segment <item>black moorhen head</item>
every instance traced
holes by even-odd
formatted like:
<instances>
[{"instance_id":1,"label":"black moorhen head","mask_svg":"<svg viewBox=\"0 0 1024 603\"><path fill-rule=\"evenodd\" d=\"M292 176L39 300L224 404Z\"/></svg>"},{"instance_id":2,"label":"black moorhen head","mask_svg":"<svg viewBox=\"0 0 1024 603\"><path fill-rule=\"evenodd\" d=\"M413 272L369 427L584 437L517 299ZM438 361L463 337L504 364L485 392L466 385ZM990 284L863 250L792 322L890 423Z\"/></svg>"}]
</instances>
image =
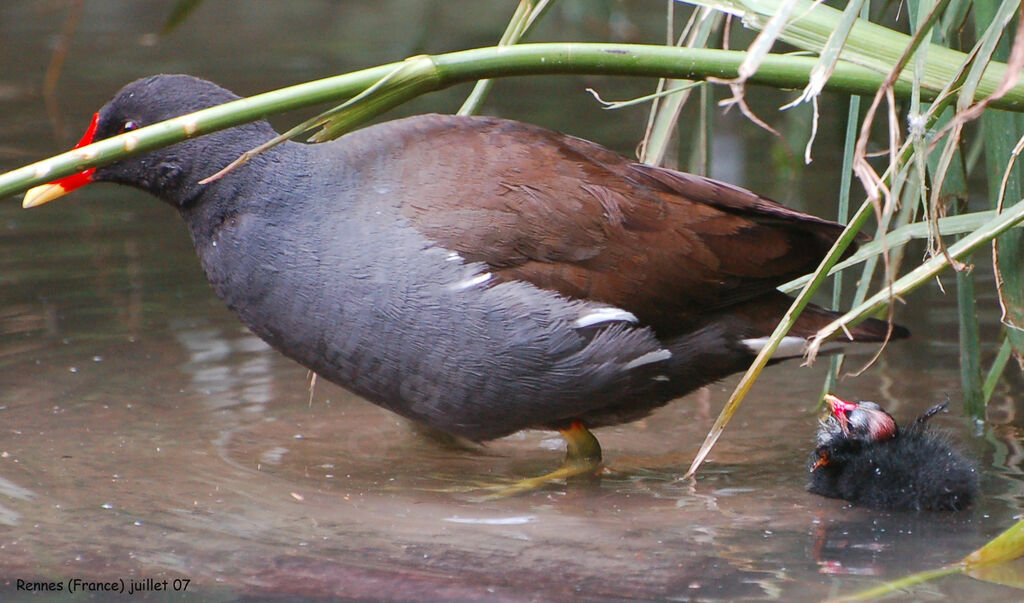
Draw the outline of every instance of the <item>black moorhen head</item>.
<instances>
[{"instance_id":1,"label":"black moorhen head","mask_svg":"<svg viewBox=\"0 0 1024 603\"><path fill-rule=\"evenodd\" d=\"M909 427L901 429L887 412L873 402L847 402L828 394L829 414L819 427L816 448L809 459L810 479L807 487L810 492L833 498L840 498L862 506L886 510L928 510L951 511L965 508L973 502L978 490L978 477L975 465L952 447L943 434L929 429L926 421L946 407L947 403L938 404L927 410Z\"/></svg>"},{"instance_id":2,"label":"black moorhen head","mask_svg":"<svg viewBox=\"0 0 1024 603\"><path fill-rule=\"evenodd\" d=\"M148 191L176 208L189 228L197 253L214 290L250 329L276 349L324 377L396 413L454 435L481 442L532 427L559 429L584 456L600 458L599 448L586 429L635 420L687 392L747 367L791 301L775 287L815 268L843 227L784 207L749 191L690 174L637 164L598 145L527 124L495 118L425 115L374 125L324 144L283 143L207 185L199 182L276 134L266 121L229 129L73 176L27 192L25 206L39 205L91 181L119 182ZM184 75L158 75L129 84L101 109L82 144L238 98L212 83ZM812 306L805 311L775 358L801 355L806 337L834 318L835 314ZM866 321L849 332L856 341L881 341L889 330L885 322ZM908 333L898 326L890 334L898 339Z\"/></svg>"}]
</instances>

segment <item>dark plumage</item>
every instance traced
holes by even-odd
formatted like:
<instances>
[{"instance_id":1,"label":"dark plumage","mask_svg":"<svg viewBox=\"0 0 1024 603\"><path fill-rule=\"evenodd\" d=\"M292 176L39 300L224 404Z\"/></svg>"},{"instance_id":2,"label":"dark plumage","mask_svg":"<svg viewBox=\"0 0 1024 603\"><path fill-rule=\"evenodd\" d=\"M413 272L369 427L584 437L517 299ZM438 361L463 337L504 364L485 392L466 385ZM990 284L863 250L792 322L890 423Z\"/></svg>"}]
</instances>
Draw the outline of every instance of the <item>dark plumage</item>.
<instances>
[{"instance_id":1,"label":"dark plumage","mask_svg":"<svg viewBox=\"0 0 1024 603\"><path fill-rule=\"evenodd\" d=\"M974 501L978 488L978 478L976 466L950 445L944 434L929 429L926 421L946 407L946 402L930 408L908 427L900 429L890 415L873 402L849 403L830 395L825 397L830 407L828 417L820 424L816 448L809 460L810 478L807 488L810 492L833 498L840 498L865 507L890 510L929 510L948 511L964 509Z\"/></svg>"},{"instance_id":2,"label":"dark plumage","mask_svg":"<svg viewBox=\"0 0 1024 603\"><path fill-rule=\"evenodd\" d=\"M284 142L209 184L200 181L277 134L263 121L218 132L92 170L28 192L25 206L39 205L91 181L118 182L147 191L174 207L188 226L203 267L215 291L251 330L285 355L380 406L450 434L482 442L531 427L557 429L582 445L587 428L636 420L670 400L747 367L791 301L775 287L816 267L843 227L793 210L745 190L698 176L637 164L596 144L522 123L494 118L427 115L378 124L319 145ZM188 76L154 76L129 84L101 109L83 144L239 98L214 84ZM834 318L835 313L809 306L776 359L800 355L803 339ZM891 331L883 321L866 321L849 332L858 342L880 341ZM589 457L600 457L594 441L585 445ZM897 326L892 337L908 335Z\"/></svg>"}]
</instances>

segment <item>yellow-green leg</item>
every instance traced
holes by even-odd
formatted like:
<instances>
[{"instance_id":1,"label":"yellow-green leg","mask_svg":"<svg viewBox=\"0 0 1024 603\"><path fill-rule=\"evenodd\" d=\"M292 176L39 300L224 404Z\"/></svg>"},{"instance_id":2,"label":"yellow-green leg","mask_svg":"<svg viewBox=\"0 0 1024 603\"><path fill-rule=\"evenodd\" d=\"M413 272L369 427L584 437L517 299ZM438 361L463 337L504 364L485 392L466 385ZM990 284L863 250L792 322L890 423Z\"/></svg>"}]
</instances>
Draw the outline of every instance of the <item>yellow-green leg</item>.
<instances>
[{"instance_id":1,"label":"yellow-green leg","mask_svg":"<svg viewBox=\"0 0 1024 603\"><path fill-rule=\"evenodd\" d=\"M581 421L574 421L570 426L559 430L567 444L566 455L561 467L545 475L521 480L509 486L496 487L497 491L482 498L486 500L503 498L538 489L553 481L584 475L593 475L600 469L602 457L600 445L596 437L585 427Z\"/></svg>"}]
</instances>

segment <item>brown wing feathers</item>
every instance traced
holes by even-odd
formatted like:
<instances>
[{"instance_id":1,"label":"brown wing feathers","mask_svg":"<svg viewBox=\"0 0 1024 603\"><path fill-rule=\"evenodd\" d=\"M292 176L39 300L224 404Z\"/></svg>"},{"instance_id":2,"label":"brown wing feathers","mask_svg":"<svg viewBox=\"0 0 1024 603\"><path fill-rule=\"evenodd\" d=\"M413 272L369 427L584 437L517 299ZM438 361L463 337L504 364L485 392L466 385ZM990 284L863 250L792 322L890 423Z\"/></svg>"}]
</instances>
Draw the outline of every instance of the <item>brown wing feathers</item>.
<instances>
[{"instance_id":1,"label":"brown wing feathers","mask_svg":"<svg viewBox=\"0 0 1024 603\"><path fill-rule=\"evenodd\" d=\"M779 284L814 269L840 231L842 226L791 210L746 190L696 176L637 164L595 144L520 123L491 120L491 127L468 130L449 118L437 116L436 130L415 139L434 141L431 149L407 149L403 152L443 154L442 164L422 177L416 186L427 187L444 180L444 165L462 166L459 200L426 193L418 198L431 200L431 207L411 202L402 211L426 235L469 260L487 263L499 279L520 279L571 297L597 299L630 311L659 330L674 330L702 313L770 293ZM444 144L447 135L455 136L452 147ZM476 199L470 207L464 199Z\"/></svg>"}]
</instances>

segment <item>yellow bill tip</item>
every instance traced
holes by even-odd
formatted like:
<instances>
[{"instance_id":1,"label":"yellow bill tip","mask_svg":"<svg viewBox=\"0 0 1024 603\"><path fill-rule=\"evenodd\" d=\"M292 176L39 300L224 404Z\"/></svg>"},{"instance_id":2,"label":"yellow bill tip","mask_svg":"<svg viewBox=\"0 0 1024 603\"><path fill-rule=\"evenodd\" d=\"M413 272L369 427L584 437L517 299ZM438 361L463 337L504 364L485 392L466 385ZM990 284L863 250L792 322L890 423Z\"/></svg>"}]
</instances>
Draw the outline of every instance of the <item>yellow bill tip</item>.
<instances>
[{"instance_id":1,"label":"yellow bill tip","mask_svg":"<svg viewBox=\"0 0 1024 603\"><path fill-rule=\"evenodd\" d=\"M23 201L23 208L30 208L38 206L54 200L70 192L65 187L58 183L49 183L32 188L26 192Z\"/></svg>"}]
</instances>

